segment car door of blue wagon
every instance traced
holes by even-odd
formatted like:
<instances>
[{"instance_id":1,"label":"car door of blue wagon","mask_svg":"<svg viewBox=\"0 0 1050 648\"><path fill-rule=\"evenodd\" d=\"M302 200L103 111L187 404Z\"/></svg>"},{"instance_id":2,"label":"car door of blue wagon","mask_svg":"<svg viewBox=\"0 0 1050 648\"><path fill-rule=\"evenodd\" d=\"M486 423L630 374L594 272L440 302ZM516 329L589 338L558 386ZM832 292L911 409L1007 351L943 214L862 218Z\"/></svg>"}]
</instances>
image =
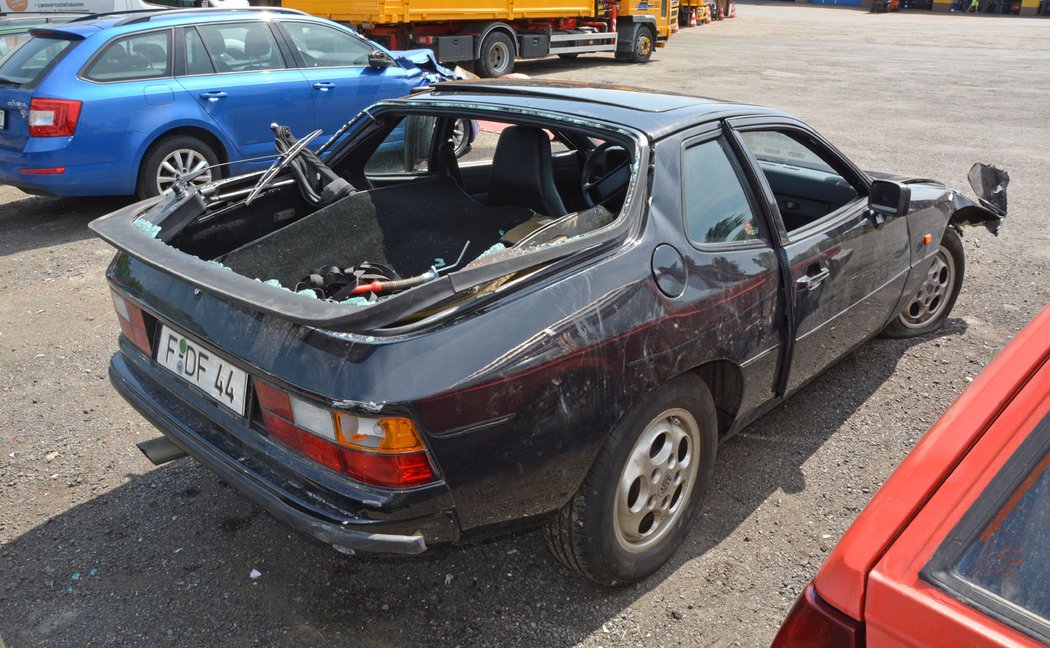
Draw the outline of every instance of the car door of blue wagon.
<instances>
[{"instance_id":1,"label":"car door of blue wagon","mask_svg":"<svg viewBox=\"0 0 1050 648\"><path fill-rule=\"evenodd\" d=\"M301 71L287 64L276 37L267 23L262 21L203 24L182 29L181 46L185 54L185 66L177 80L234 144L237 150L229 152L231 160L269 156L275 153L271 123L289 125L296 136L305 135L314 128L311 90ZM256 161L234 166L231 172L236 173L267 165L268 161Z\"/></svg>"},{"instance_id":2,"label":"car door of blue wagon","mask_svg":"<svg viewBox=\"0 0 1050 648\"><path fill-rule=\"evenodd\" d=\"M412 84L407 71L395 64L382 68L374 68L369 65L369 55L377 49L375 45L337 26L299 20L283 20L278 23L289 41L294 54L300 57L299 64L311 90L315 122L324 133L318 141L323 141L363 109L380 100L398 97L408 94Z\"/></svg>"}]
</instances>

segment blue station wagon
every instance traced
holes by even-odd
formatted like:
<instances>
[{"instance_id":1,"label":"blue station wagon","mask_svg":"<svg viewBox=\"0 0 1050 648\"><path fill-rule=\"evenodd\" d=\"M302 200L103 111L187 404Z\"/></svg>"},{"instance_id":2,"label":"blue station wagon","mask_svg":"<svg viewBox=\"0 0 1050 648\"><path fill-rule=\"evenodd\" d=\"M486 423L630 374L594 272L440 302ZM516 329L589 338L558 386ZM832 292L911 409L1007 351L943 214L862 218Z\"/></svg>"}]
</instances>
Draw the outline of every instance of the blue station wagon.
<instances>
[{"instance_id":1,"label":"blue station wagon","mask_svg":"<svg viewBox=\"0 0 1050 648\"><path fill-rule=\"evenodd\" d=\"M351 116L378 100L406 95L411 89L448 76L425 52L390 52L343 26L288 9L238 10L199 9L113 14L32 31L32 37L0 62L0 182L37 195L158 195L180 175L195 175L199 184L267 166L275 152L270 122L279 121L301 135L319 129L316 146L327 140Z\"/></svg>"}]
</instances>

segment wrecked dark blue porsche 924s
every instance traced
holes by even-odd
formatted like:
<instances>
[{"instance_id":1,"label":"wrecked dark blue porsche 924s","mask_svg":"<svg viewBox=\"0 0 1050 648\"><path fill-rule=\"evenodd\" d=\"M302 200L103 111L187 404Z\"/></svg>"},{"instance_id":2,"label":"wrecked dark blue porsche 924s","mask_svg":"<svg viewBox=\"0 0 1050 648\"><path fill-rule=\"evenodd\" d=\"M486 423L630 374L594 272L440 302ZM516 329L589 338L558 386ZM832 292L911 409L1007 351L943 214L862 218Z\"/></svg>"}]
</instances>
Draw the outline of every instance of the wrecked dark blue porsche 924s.
<instances>
[{"instance_id":1,"label":"wrecked dark blue porsche 924s","mask_svg":"<svg viewBox=\"0 0 1050 648\"><path fill-rule=\"evenodd\" d=\"M357 117L314 154L284 128L274 126L279 157L270 170L196 187L188 178L161 196L97 219L91 228L120 250L107 272L123 333L109 373L118 391L166 435L143 448L156 462L191 454L283 522L343 552L408 554L531 523L543 523L550 550L564 564L598 583L621 584L644 578L667 560L688 532L711 480L717 445L875 334L912 337L941 326L961 289L964 265L959 226L979 224L996 231L1005 212L1005 172L978 164L971 172L977 203L934 181L866 174L800 120L763 107L586 85L488 81L442 83L404 99L380 102ZM481 124L470 154L457 158L452 133L463 118Z\"/></svg>"}]
</instances>

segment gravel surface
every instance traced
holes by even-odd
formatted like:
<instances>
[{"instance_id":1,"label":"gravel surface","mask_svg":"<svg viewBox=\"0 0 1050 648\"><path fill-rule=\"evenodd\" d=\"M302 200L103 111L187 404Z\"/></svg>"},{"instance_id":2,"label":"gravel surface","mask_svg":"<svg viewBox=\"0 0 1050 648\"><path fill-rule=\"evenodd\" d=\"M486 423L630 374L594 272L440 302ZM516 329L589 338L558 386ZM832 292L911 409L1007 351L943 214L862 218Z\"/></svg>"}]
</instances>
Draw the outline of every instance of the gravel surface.
<instances>
[{"instance_id":1,"label":"gravel surface","mask_svg":"<svg viewBox=\"0 0 1050 648\"><path fill-rule=\"evenodd\" d=\"M520 64L517 70L533 76L621 83L774 105L808 120L863 167L939 178L962 189L972 161L994 162L1011 172L1010 218L998 239L978 229L964 237L968 273L961 297L942 333L910 341L874 340L719 449L716 476L703 516L669 565L641 584L617 590L598 589L573 576L549 558L538 533L531 532L406 560L348 558L291 533L191 459L153 468L133 446L157 433L114 393L104 375L118 330L102 274L112 252L86 229L88 221L125 203L119 200L34 198L0 187L0 632L7 646L163 645L556 646L768 645L789 606L859 510L933 421L1006 342L1049 300L1050 241L1046 224L1050 159L1050 20L908 13L884 15L792 4L740 5L738 19L682 32L646 66L619 65L601 56Z\"/></svg>"}]
</instances>

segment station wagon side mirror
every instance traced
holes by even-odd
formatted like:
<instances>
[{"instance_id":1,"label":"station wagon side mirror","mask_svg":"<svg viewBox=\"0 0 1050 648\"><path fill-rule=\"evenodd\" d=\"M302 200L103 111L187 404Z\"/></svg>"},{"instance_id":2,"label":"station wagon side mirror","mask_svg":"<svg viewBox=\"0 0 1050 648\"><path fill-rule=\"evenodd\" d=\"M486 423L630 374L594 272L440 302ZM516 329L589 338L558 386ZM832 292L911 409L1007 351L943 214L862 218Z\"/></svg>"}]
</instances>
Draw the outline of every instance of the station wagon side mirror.
<instances>
[{"instance_id":1,"label":"station wagon side mirror","mask_svg":"<svg viewBox=\"0 0 1050 648\"><path fill-rule=\"evenodd\" d=\"M380 69L384 69L394 64L394 60L387 54L379 50L373 50L368 57L368 64L371 68Z\"/></svg>"},{"instance_id":2,"label":"station wagon side mirror","mask_svg":"<svg viewBox=\"0 0 1050 648\"><path fill-rule=\"evenodd\" d=\"M910 206L910 187L902 183L886 180L877 179L872 182L869 194L869 207L871 211L878 215L886 217L904 216L908 213Z\"/></svg>"}]
</instances>

